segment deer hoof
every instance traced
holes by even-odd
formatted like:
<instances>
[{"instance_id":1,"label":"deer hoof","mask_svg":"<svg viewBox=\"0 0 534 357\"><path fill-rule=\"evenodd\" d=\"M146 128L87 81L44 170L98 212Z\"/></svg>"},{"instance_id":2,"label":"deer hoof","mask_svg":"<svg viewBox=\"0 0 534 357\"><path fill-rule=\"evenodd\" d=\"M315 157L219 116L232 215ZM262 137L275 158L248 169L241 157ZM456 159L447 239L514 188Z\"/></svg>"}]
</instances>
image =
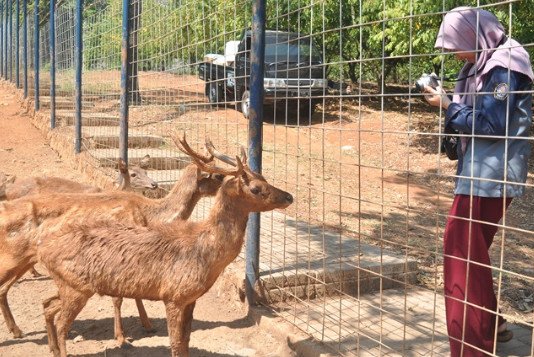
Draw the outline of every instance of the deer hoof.
<instances>
[{"instance_id":1,"label":"deer hoof","mask_svg":"<svg viewBox=\"0 0 534 357\"><path fill-rule=\"evenodd\" d=\"M132 347L131 339L128 339L123 337L117 339L117 346L122 349L128 349Z\"/></svg>"},{"instance_id":2,"label":"deer hoof","mask_svg":"<svg viewBox=\"0 0 534 357\"><path fill-rule=\"evenodd\" d=\"M145 326L144 328L145 332L149 334L152 333L154 333L158 330L151 325L149 326Z\"/></svg>"},{"instance_id":3,"label":"deer hoof","mask_svg":"<svg viewBox=\"0 0 534 357\"><path fill-rule=\"evenodd\" d=\"M21 330L17 327L15 327L12 331L13 337L19 339L17 338L22 338L23 336L23 334Z\"/></svg>"}]
</instances>

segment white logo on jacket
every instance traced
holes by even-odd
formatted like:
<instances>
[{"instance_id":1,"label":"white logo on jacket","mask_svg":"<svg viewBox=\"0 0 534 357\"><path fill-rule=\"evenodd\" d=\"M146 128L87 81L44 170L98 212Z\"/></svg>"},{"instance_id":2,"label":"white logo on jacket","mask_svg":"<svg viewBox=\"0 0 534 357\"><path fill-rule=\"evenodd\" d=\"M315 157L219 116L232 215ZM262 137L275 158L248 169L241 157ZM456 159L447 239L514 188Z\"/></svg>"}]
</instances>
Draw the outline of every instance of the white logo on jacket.
<instances>
[{"instance_id":1,"label":"white logo on jacket","mask_svg":"<svg viewBox=\"0 0 534 357\"><path fill-rule=\"evenodd\" d=\"M501 83L497 85L494 90L494 98L498 100L505 100L508 96L509 88L507 83Z\"/></svg>"}]
</instances>

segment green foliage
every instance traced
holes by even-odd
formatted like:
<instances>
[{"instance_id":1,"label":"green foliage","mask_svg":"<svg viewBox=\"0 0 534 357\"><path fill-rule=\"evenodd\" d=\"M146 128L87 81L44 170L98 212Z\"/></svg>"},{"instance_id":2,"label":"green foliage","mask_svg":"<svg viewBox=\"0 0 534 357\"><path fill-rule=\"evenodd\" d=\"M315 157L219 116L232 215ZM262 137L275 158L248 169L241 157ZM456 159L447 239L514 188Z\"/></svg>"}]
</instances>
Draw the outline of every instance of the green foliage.
<instances>
[{"instance_id":1,"label":"green foliage","mask_svg":"<svg viewBox=\"0 0 534 357\"><path fill-rule=\"evenodd\" d=\"M417 1L413 0L301 0L297 1L267 1L267 28L309 34L316 45L322 48L328 76L340 80L373 80L380 84L392 82L410 83L423 72L435 71L446 76L454 76L462 65L451 56L442 56L434 48L435 39L444 12L457 6L466 5L489 5L496 1L468 0ZM138 64L141 70L158 70L162 69L187 72L208 53L223 53L225 42L239 38L243 30L251 26L252 17L251 2L247 0L236 2L224 0L142 0L137 35ZM84 11L85 20L84 45L85 64L89 68L118 68L120 64L121 32L121 0L100 0L87 5ZM525 44L532 44L534 40L534 14L525 1L511 4L499 4L486 8L496 14L514 38ZM508 25L511 5L512 25ZM534 48L526 46L532 55Z\"/></svg>"}]
</instances>

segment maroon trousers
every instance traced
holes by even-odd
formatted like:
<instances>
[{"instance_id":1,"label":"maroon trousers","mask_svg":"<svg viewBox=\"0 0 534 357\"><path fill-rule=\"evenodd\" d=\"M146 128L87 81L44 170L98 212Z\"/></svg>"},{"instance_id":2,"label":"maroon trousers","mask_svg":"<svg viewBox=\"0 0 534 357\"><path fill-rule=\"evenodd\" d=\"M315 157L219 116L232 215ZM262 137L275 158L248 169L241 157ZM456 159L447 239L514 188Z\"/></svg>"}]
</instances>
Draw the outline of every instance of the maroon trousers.
<instances>
[{"instance_id":1,"label":"maroon trousers","mask_svg":"<svg viewBox=\"0 0 534 357\"><path fill-rule=\"evenodd\" d=\"M496 224L502 217L504 209L508 207L512 199L507 199L504 207L502 198L490 198L473 196L471 205L471 197L467 195L456 195L448 219L444 235L444 275L446 316L451 352L451 357L476 357L489 355L467 345L467 343L491 354L494 346L495 321L497 308L497 302L493 287L493 280L490 265L489 249L497 230L497 226L470 221L469 219ZM492 312L484 311L478 307L483 307Z\"/></svg>"}]
</instances>

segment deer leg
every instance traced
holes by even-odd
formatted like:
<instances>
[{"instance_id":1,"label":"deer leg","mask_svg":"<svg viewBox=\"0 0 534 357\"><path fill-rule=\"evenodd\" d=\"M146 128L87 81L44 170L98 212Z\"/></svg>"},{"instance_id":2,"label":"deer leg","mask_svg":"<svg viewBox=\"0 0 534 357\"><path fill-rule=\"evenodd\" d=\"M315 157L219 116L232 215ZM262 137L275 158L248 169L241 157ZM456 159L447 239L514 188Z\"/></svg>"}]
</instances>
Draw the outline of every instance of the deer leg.
<instances>
[{"instance_id":1,"label":"deer leg","mask_svg":"<svg viewBox=\"0 0 534 357\"><path fill-rule=\"evenodd\" d=\"M189 342L191 330L191 325L195 303L184 306L171 302L165 302L169 335L172 357L189 357Z\"/></svg>"},{"instance_id":2,"label":"deer leg","mask_svg":"<svg viewBox=\"0 0 534 357\"><path fill-rule=\"evenodd\" d=\"M152 325L149 319L141 299L135 299L136 304L141 322L141 323L145 330L149 332L154 330Z\"/></svg>"},{"instance_id":3,"label":"deer leg","mask_svg":"<svg viewBox=\"0 0 534 357\"><path fill-rule=\"evenodd\" d=\"M55 356L59 356L59 347L58 343L56 326L54 325L54 321L55 315L60 311L61 303L58 294L43 301L43 306L48 339L49 349Z\"/></svg>"},{"instance_id":4,"label":"deer leg","mask_svg":"<svg viewBox=\"0 0 534 357\"><path fill-rule=\"evenodd\" d=\"M187 343L189 344L190 337L191 333L193 317L193 313L196 303L196 301L195 301L187 306L186 305L184 317L185 318L184 325L184 333L186 337Z\"/></svg>"},{"instance_id":5,"label":"deer leg","mask_svg":"<svg viewBox=\"0 0 534 357\"><path fill-rule=\"evenodd\" d=\"M121 309L123 298L119 297L113 297L112 299L114 307L114 336L116 340L119 347L124 347L127 343L126 339L124 335L124 331L122 323L121 313Z\"/></svg>"},{"instance_id":6,"label":"deer leg","mask_svg":"<svg viewBox=\"0 0 534 357\"><path fill-rule=\"evenodd\" d=\"M67 335L73 321L86 304L92 294L85 294L68 286L63 286L60 292L61 307L56 322L57 334L59 349L59 357L67 357L66 345Z\"/></svg>"},{"instance_id":7,"label":"deer leg","mask_svg":"<svg viewBox=\"0 0 534 357\"><path fill-rule=\"evenodd\" d=\"M19 327L17 325L12 314L8 303L7 296L8 292L10 288L31 266L31 265L21 267L16 267L16 266L11 269L5 269L3 266L0 272L0 308L4 317L7 326L9 330L13 335L14 338L21 338L23 334Z\"/></svg>"}]
</instances>

